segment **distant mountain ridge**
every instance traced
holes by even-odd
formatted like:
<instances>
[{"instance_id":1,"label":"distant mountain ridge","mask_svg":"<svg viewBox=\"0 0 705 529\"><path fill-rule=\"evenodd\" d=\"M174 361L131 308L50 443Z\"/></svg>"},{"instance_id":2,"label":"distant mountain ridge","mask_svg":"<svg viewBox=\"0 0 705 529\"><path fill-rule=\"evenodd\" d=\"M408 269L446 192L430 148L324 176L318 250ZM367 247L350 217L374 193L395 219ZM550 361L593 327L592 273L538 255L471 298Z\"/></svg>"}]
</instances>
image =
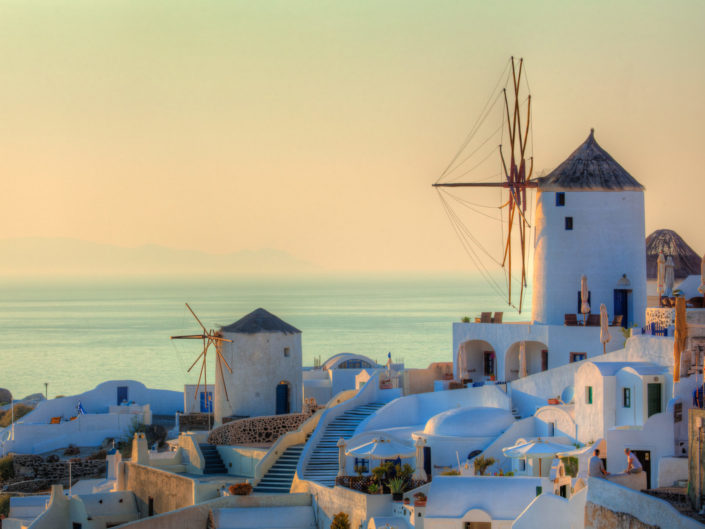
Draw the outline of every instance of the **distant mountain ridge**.
<instances>
[{"instance_id":1,"label":"distant mountain ridge","mask_svg":"<svg viewBox=\"0 0 705 529\"><path fill-rule=\"evenodd\" d=\"M132 274L195 274L208 273L228 275L246 275L295 274L315 271L317 267L286 252L268 248L253 250L244 250L223 254L215 254L193 250L176 249L153 244L134 247L126 247L67 238L49 238L34 237L0 239L0 275L53 275L94 274L99 275Z\"/></svg>"}]
</instances>

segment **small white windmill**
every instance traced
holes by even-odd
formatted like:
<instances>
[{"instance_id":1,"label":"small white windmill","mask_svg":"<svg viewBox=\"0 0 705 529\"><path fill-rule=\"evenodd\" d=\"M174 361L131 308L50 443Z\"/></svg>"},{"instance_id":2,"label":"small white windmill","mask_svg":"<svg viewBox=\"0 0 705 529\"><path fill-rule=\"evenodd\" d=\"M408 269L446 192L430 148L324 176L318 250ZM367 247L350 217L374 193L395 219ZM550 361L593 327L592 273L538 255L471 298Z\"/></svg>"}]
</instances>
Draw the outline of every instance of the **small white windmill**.
<instances>
[{"instance_id":1,"label":"small white windmill","mask_svg":"<svg viewBox=\"0 0 705 529\"><path fill-rule=\"evenodd\" d=\"M190 372L202 358L201 368L194 398L195 401L198 397L201 380L203 377L206 397L208 401L207 378L207 356L208 350L211 345L215 346L217 364L222 362L220 372L226 399L229 401L227 390L223 376L222 363L232 374L232 369L222 354L220 346L221 342L232 342L232 340L224 338L219 332L213 329L209 330L205 327L188 303L184 303L203 330L202 334L171 336L170 339L201 339L203 344L203 350L186 372Z\"/></svg>"}]
</instances>

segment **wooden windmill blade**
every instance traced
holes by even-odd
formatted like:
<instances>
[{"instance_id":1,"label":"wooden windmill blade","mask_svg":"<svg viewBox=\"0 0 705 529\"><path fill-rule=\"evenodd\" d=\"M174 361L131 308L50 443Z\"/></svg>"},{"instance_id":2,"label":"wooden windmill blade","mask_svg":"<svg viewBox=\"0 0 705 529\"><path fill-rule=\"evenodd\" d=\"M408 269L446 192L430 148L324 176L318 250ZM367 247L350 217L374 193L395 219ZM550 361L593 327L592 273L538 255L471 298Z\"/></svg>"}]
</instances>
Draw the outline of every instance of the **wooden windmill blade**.
<instances>
[{"instance_id":1,"label":"wooden windmill blade","mask_svg":"<svg viewBox=\"0 0 705 529\"><path fill-rule=\"evenodd\" d=\"M511 61L511 74L509 84L511 92L511 99L505 87L502 91L506 132L509 140L506 152L503 145L499 146L503 177L501 182L435 182L432 187L489 187L498 187L507 189L509 195L507 200L499 209L506 209L507 221L507 234L503 246L501 265L507 272L507 301L512 306L512 281L515 256L518 250L521 266L518 311L522 310L524 290L527 285L527 231L531 226L527 218L527 189L536 188L538 183L531 181L533 170L533 157L527 165L526 153L531 123L531 97L529 94L527 100L526 120L522 119L520 96L522 77L525 77L523 59L518 60L518 69L512 56ZM515 237L519 239L519 249L515 248L513 241Z\"/></svg>"},{"instance_id":2,"label":"wooden windmill blade","mask_svg":"<svg viewBox=\"0 0 705 529\"><path fill-rule=\"evenodd\" d=\"M207 335L209 332L195 313L187 302L185 305L194 317L203 330Z\"/></svg>"},{"instance_id":3,"label":"wooden windmill blade","mask_svg":"<svg viewBox=\"0 0 705 529\"><path fill-rule=\"evenodd\" d=\"M229 402L229 398L224 378L222 365L223 363L231 374L232 369L220 350L220 344L224 342L232 343L232 340L225 338L217 331L213 329L208 330L198 317L188 303L184 304L203 330L202 334L170 336L171 339L202 339L204 348L186 372L190 372L202 358L202 361L196 391L194 395L194 400L197 400L202 378L204 383L206 399L208 398L207 377L207 356L208 350L211 344L215 346L216 352L216 362L221 368L221 379L226 398Z\"/></svg>"}]
</instances>

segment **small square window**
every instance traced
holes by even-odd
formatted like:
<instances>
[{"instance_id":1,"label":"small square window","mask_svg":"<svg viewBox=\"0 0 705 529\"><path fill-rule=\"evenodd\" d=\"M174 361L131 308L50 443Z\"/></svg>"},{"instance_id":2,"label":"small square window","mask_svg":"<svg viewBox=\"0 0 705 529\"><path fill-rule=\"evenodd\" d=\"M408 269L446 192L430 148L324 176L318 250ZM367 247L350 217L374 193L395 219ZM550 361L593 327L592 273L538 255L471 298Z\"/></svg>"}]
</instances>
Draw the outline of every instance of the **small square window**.
<instances>
[{"instance_id":1,"label":"small square window","mask_svg":"<svg viewBox=\"0 0 705 529\"><path fill-rule=\"evenodd\" d=\"M630 408L631 406L631 388L626 387L624 388L623 389L623 407L626 408Z\"/></svg>"},{"instance_id":2,"label":"small square window","mask_svg":"<svg viewBox=\"0 0 705 529\"><path fill-rule=\"evenodd\" d=\"M586 403L588 404L592 404L593 402L593 390L592 386L586 386L585 389L585 395Z\"/></svg>"},{"instance_id":3,"label":"small square window","mask_svg":"<svg viewBox=\"0 0 705 529\"><path fill-rule=\"evenodd\" d=\"M573 217L565 217L565 230L573 230Z\"/></svg>"},{"instance_id":4,"label":"small square window","mask_svg":"<svg viewBox=\"0 0 705 529\"><path fill-rule=\"evenodd\" d=\"M587 357L587 353L583 352L571 352L570 355L570 361L571 363L581 361L586 359Z\"/></svg>"},{"instance_id":5,"label":"small square window","mask_svg":"<svg viewBox=\"0 0 705 529\"><path fill-rule=\"evenodd\" d=\"M290 349L289 347L285 347L284 350L284 355L285 357L289 357L290 355Z\"/></svg>"},{"instance_id":6,"label":"small square window","mask_svg":"<svg viewBox=\"0 0 705 529\"><path fill-rule=\"evenodd\" d=\"M565 193L563 192L557 192L556 195L556 206L561 207L561 206L565 206Z\"/></svg>"}]
</instances>

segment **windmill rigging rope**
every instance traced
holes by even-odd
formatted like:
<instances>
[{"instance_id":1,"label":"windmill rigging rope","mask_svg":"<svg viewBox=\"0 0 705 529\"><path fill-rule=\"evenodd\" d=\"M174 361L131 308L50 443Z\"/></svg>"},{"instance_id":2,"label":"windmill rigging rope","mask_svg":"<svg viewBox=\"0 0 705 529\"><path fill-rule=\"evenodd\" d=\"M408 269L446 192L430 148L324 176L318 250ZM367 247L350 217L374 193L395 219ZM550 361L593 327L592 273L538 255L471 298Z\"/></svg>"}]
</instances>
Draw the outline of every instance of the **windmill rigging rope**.
<instances>
[{"instance_id":1,"label":"windmill rigging rope","mask_svg":"<svg viewBox=\"0 0 705 529\"><path fill-rule=\"evenodd\" d=\"M502 79L506 77L504 84L506 86L509 80L509 67L511 63L510 59L506 65L490 95L474 126L468 134L455 155L436 181L437 184L448 172L473 138L479 128L486 118L489 112L499 98L501 92L496 95L490 109L487 108L492 100L492 95L502 83Z\"/></svg>"},{"instance_id":2,"label":"windmill rigging rope","mask_svg":"<svg viewBox=\"0 0 705 529\"><path fill-rule=\"evenodd\" d=\"M503 222L503 219L500 217L496 217L483 212L475 208L471 203L467 203L460 198L446 191L447 197L451 198L457 202L461 205L474 212L490 219L499 222ZM491 207L494 209L500 209L495 206L480 206L483 207Z\"/></svg>"},{"instance_id":3,"label":"windmill rigging rope","mask_svg":"<svg viewBox=\"0 0 705 529\"><path fill-rule=\"evenodd\" d=\"M467 238L480 248L480 250L488 256L493 262L499 266L502 264L496 259L491 254L479 241L472 233L470 229L463 223L460 217L444 199L444 201L448 208L448 210L456 221L458 225L466 235Z\"/></svg>"},{"instance_id":4,"label":"windmill rigging rope","mask_svg":"<svg viewBox=\"0 0 705 529\"><path fill-rule=\"evenodd\" d=\"M499 298L506 302L506 293L491 275L474 249L467 239L462 236L463 232L460 227L462 224L451 214L452 210L442 194L439 191L439 198L441 199L444 209L459 240L463 248L487 283Z\"/></svg>"},{"instance_id":5,"label":"windmill rigging rope","mask_svg":"<svg viewBox=\"0 0 705 529\"><path fill-rule=\"evenodd\" d=\"M462 165L473 157L478 152L492 139L496 137L498 133L500 133L503 128L503 124L489 134L484 141L477 146L474 150L459 162L446 174L449 176L454 172L460 169ZM461 176L468 173L464 173L454 178L451 178L450 181L457 180Z\"/></svg>"},{"instance_id":6,"label":"windmill rigging rope","mask_svg":"<svg viewBox=\"0 0 705 529\"><path fill-rule=\"evenodd\" d=\"M461 173L455 177L450 179L451 183L466 175L471 173L480 166L488 160L490 156L497 153L496 148L492 146L492 149L486 155L482 157L482 159L466 171ZM492 137L490 136L481 146L481 147L485 145Z\"/></svg>"}]
</instances>

